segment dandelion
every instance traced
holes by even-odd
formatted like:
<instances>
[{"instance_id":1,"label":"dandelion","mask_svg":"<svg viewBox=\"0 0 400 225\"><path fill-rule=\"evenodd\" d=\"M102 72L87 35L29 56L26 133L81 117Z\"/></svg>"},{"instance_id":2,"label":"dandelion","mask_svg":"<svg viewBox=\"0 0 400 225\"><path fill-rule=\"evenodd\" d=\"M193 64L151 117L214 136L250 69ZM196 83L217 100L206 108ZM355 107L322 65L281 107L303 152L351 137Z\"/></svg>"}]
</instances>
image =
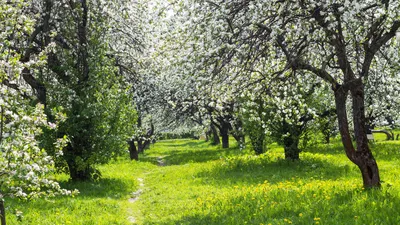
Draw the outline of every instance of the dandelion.
<instances>
[{"instance_id":1,"label":"dandelion","mask_svg":"<svg viewBox=\"0 0 400 225\"><path fill-rule=\"evenodd\" d=\"M302 217L304 215L301 213L299 213L299 217Z\"/></svg>"}]
</instances>

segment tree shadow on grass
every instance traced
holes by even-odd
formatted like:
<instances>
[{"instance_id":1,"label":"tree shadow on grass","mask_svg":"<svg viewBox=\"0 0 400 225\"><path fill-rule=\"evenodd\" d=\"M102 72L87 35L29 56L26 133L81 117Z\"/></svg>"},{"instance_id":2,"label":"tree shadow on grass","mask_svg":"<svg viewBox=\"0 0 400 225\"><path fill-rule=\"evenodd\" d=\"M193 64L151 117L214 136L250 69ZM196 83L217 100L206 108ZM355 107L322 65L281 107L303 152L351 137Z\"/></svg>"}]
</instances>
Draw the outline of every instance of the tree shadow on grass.
<instances>
[{"instance_id":1,"label":"tree shadow on grass","mask_svg":"<svg viewBox=\"0 0 400 225\"><path fill-rule=\"evenodd\" d=\"M54 198L42 199L34 199L27 202L16 199L7 199L7 204L12 208L19 209L23 208L24 214L41 215L59 213L63 214L68 213L76 213L83 216L87 216L90 218L98 218L94 215L84 214L88 211L94 211L90 208L96 207L100 208L106 212L116 210L116 202L123 201L128 201L127 197L135 190L132 190L132 185L120 179L110 178L104 178L94 182L81 182L63 181L59 182L61 187L69 190L78 189L80 193L73 197L69 196L59 196ZM32 224L27 217L23 219L23 224ZM10 218L11 220L15 220L15 218ZM90 224L99 224L95 222ZM21 204L25 204L22 208ZM62 218L66 218L64 214ZM83 224L89 224L86 222Z\"/></svg>"},{"instance_id":2,"label":"tree shadow on grass","mask_svg":"<svg viewBox=\"0 0 400 225\"><path fill-rule=\"evenodd\" d=\"M202 171L195 176L202 178L203 182L208 182L217 185L228 185L257 184L262 183L266 180L270 183L275 183L292 180L319 180L334 180L340 178L344 178L348 176L358 176L359 171L356 166L347 164L339 165L330 162L319 158L308 157L305 159L297 161L291 161L280 159L274 161L262 156L260 157L253 156L246 158L246 157L227 159L223 159L220 163L216 163L212 169Z\"/></svg>"},{"instance_id":3,"label":"tree shadow on grass","mask_svg":"<svg viewBox=\"0 0 400 225\"><path fill-rule=\"evenodd\" d=\"M158 143L163 145L167 147L172 147L177 148L181 147L188 148L198 148L210 145L209 142L196 140L192 139L180 139L178 140L167 140L159 142ZM182 143L177 143L177 141L181 142Z\"/></svg>"},{"instance_id":4,"label":"tree shadow on grass","mask_svg":"<svg viewBox=\"0 0 400 225\"><path fill-rule=\"evenodd\" d=\"M113 178L102 178L97 181L82 181L78 182L66 181L59 182L61 187L70 190L77 189L80 193L75 198L108 198L117 199L126 198L126 196L133 192L132 188L132 184L129 183L129 181L125 181L121 179Z\"/></svg>"},{"instance_id":5,"label":"tree shadow on grass","mask_svg":"<svg viewBox=\"0 0 400 225\"><path fill-rule=\"evenodd\" d=\"M306 147L303 151L303 152L316 153L330 155L344 155L345 153L344 148L341 142L337 141L337 142L326 144L321 143L316 145Z\"/></svg>"},{"instance_id":6,"label":"tree shadow on grass","mask_svg":"<svg viewBox=\"0 0 400 225\"><path fill-rule=\"evenodd\" d=\"M192 149L184 150L174 150L168 151L168 155L160 157L165 162L165 166L172 165L181 165L189 163L201 163L211 161L218 160L224 157L239 155L245 154L244 152L235 147L224 149L221 148L217 149L213 149L212 147L207 149L202 148L201 150ZM150 162L158 166L159 156L144 156L139 160L145 162Z\"/></svg>"}]
</instances>

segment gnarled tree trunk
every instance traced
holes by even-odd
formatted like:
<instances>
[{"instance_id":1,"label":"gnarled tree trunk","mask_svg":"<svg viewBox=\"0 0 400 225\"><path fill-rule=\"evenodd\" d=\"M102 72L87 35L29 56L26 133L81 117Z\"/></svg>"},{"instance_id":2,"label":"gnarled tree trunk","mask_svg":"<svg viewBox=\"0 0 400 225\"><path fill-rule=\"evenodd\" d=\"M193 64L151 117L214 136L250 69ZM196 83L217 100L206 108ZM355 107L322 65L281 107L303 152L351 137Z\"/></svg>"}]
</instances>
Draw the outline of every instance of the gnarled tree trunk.
<instances>
[{"instance_id":1,"label":"gnarled tree trunk","mask_svg":"<svg viewBox=\"0 0 400 225\"><path fill-rule=\"evenodd\" d=\"M335 100L340 133L347 157L359 167L362 175L364 186L368 188L373 187L380 187L380 180L378 167L376 162L368 145L368 141L365 128L365 119L364 96L363 86L360 79L349 88L351 94L352 100L353 117L356 146L356 149L353 145L348 123L346 109L346 100L348 93L341 85L335 89Z\"/></svg>"}]
</instances>

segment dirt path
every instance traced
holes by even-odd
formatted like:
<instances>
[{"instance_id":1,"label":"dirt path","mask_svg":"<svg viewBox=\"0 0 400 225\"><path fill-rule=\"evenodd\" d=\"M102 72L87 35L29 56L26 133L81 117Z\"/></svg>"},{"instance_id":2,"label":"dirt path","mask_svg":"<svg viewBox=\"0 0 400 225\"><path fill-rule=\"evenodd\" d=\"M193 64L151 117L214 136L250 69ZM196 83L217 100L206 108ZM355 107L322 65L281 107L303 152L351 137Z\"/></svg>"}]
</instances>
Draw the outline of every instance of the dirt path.
<instances>
[{"instance_id":1,"label":"dirt path","mask_svg":"<svg viewBox=\"0 0 400 225\"><path fill-rule=\"evenodd\" d=\"M132 192L131 197L128 199L129 203L134 204L140 199L140 197L144 191L145 187L144 181L144 177L148 174L152 172L150 171L145 171L141 176L141 178L137 178L137 179L139 183L139 189L134 192ZM132 214L137 215L135 216L139 215L136 213L134 214L132 210L132 208L127 214L131 216L128 216L127 220L132 224L136 224L138 223L137 218ZM157 164L159 167L163 167L166 166L166 163L162 156L158 156L157 159Z\"/></svg>"},{"instance_id":2,"label":"dirt path","mask_svg":"<svg viewBox=\"0 0 400 225\"><path fill-rule=\"evenodd\" d=\"M163 161L163 157L159 156L158 158L157 156L157 160L158 166L166 166L166 164L164 160Z\"/></svg>"},{"instance_id":3,"label":"dirt path","mask_svg":"<svg viewBox=\"0 0 400 225\"><path fill-rule=\"evenodd\" d=\"M139 185L139 189L137 191L133 192L131 197L128 201L131 203L135 203L138 199L139 200L140 195L143 193L144 182L143 178L138 178ZM130 223L135 224L136 222L136 218L132 216L130 216L127 218ZM129 214L132 214L132 212L129 212Z\"/></svg>"}]
</instances>

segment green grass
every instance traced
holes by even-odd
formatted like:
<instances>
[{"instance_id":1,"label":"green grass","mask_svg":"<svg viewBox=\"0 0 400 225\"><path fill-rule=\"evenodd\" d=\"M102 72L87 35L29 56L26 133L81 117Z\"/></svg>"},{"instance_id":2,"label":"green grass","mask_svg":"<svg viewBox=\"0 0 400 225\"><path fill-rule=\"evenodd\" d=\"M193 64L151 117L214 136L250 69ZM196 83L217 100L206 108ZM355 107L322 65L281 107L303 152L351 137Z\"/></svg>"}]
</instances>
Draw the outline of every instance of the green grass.
<instances>
[{"instance_id":1,"label":"green grass","mask_svg":"<svg viewBox=\"0 0 400 225\"><path fill-rule=\"evenodd\" d=\"M148 163L136 163L125 160L125 161L114 162L100 168L103 174L103 178L99 181L95 182L86 182L70 183L64 174L57 177L63 187L70 189L78 189L81 193L75 197L62 197L45 200L40 199L28 202L24 202L7 199L5 204L8 208L7 213L7 220L8 224L35 224L39 225L62 224L80 224L84 225L97 224L130 224L127 219L131 213L131 205L128 200L132 192L138 188L138 183L134 175L144 170L154 166ZM17 221L17 218L11 213L17 209L23 212L23 217L22 221Z\"/></svg>"},{"instance_id":2,"label":"green grass","mask_svg":"<svg viewBox=\"0 0 400 225\"><path fill-rule=\"evenodd\" d=\"M398 210L400 206L400 141L384 141L384 136L371 145L378 162L383 182L382 188L378 190L363 190L359 169L347 159L338 140L329 145L322 144L310 147L301 153L301 161L291 162L284 160L283 148L273 144L267 153L256 157L250 149L240 150L235 146L229 149L223 149L217 146L212 146L203 141L183 140L171 140L158 142L148 150L139 163L126 160L111 163L100 168L103 173L103 179L95 183L68 183L63 176L58 177L64 187L79 189L82 193L74 198L59 198L48 201L42 200L26 203L11 200L6 203L24 212L23 222L17 222L15 217L9 213L8 220L12 224L133 224L127 218L131 216L136 219L136 224L400 224L400 216ZM128 201L134 191L142 189L139 199L132 203ZM164 161L165 166L158 166L160 158ZM144 186L139 185L138 178L142 178Z\"/></svg>"}]
</instances>

